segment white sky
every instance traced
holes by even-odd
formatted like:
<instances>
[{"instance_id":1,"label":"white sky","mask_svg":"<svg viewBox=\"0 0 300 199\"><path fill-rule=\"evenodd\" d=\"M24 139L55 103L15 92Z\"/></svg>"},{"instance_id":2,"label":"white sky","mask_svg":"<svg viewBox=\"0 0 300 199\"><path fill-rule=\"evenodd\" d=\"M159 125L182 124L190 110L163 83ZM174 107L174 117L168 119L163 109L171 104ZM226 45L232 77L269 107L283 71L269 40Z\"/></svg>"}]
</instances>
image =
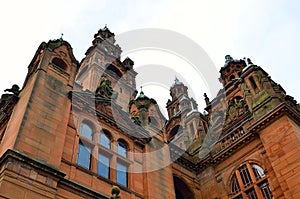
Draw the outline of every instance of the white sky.
<instances>
[{"instance_id":1,"label":"white sky","mask_svg":"<svg viewBox=\"0 0 300 199\"><path fill-rule=\"evenodd\" d=\"M94 34L106 24L113 33L118 34L138 28L159 28L171 30L183 34L197 43L204 49L215 64L218 70L223 66L225 54L230 54L233 58L240 59L244 57L250 57L252 61L267 71L274 81L281 84L288 94L294 96L296 100L300 100L299 79L299 65L298 61L300 49L300 1L274 0L259 1L255 0L197 0L193 1L159 0L144 1L140 0L117 1L107 0L71 0L67 1L55 0L48 1L34 0L12 0L1 2L0 9L0 45L1 68L0 79L0 94L6 88L10 88L12 84L16 83L21 87L27 72L27 68L36 50L41 42L59 38L62 32L64 34L63 38L72 45L75 56L79 62L84 57L84 53L91 44ZM137 66L143 64L138 54L132 58ZM196 98L200 106L205 104L202 98L203 91ZM161 92L149 94L145 94L156 99L162 96ZM154 64L159 64L164 57L158 55ZM164 105L167 99L163 99ZM166 96L170 95L167 91Z\"/></svg>"}]
</instances>

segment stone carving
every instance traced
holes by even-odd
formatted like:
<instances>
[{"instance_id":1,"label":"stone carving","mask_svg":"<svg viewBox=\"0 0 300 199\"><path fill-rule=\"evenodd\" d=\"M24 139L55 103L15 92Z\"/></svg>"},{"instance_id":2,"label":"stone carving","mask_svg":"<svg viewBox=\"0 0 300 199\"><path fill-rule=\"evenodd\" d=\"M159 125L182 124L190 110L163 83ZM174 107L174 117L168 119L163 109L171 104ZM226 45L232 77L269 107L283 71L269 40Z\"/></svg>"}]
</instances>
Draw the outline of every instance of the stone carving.
<instances>
[{"instance_id":1,"label":"stone carving","mask_svg":"<svg viewBox=\"0 0 300 199\"><path fill-rule=\"evenodd\" d=\"M234 97L228 101L228 105L226 113L226 123L228 123L230 122L239 116L243 114L247 111L247 107L244 101L240 96L235 96L237 97Z\"/></svg>"},{"instance_id":2,"label":"stone carving","mask_svg":"<svg viewBox=\"0 0 300 199\"><path fill-rule=\"evenodd\" d=\"M5 89L4 92L10 92L13 94L2 94L1 99L0 98L1 102L3 100L5 100L9 98L14 95L17 96L19 95L20 91L20 89L18 85L15 84L12 86L13 87L9 89Z\"/></svg>"},{"instance_id":3,"label":"stone carving","mask_svg":"<svg viewBox=\"0 0 300 199\"><path fill-rule=\"evenodd\" d=\"M102 97L112 99L116 99L118 95L119 94L115 91L113 89L111 86L111 81L106 79L106 76L104 75L102 75L100 81L100 82L97 88L95 93L96 97Z\"/></svg>"},{"instance_id":4,"label":"stone carving","mask_svg":"<svg viewBox=\"0 0 300 199\"><path fill-rule=\"evenodd\" d=\"M111 189L111 195L110 199L121 199L120 195L119 197L120 192L120 188L117 186L113 186Z\"/></svg>"}]
</instances>

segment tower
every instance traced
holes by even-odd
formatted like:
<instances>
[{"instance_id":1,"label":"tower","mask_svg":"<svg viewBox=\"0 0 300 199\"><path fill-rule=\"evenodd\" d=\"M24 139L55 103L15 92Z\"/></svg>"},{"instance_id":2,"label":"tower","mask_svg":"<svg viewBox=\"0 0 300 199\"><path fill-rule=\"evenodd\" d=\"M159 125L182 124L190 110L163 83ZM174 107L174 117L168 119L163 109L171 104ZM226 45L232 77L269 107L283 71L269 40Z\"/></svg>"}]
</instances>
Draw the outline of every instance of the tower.
<instances>
[{"instance_id":1,"label":"tower","mask_svg":"<svg viewBox=\"0 0 300 199\"><path fill-rule=\"evenodd\" d=\"M175 78L174 82L170 89L171 100L168 100L166 108L168 113L169 119L166 125L166 129L168 141L178 146L183 149L187 149L194 139L197 139L199 136L199 127L203 129L203 124L200 118L201 114L197 111L198 106L195 100L189 97L188 92L188 87L186 86L176 78Z\"/></svg>"},{"instance_id":2,"label":"tower","mask_svg":"<svg viewBox=\"0 0 300 199\"><path fill-rule=\"evenodd\" d=\"M118 97L116 99L117 103L124 109L122 110L128 110L128 105L130 100L135 97L136 93L136 85L135 78L137 74L133 68L134 62L128 57L121 61L120 56L122 51L119 45L114 42L116 42L114 33L113 33L105 26L104 28L99 30L94 36L91 47L87 50L85 54L85 58L80 63L81 66L75 81L80 84L83 88L94 92L99 84L99 80L101 76L105 76L111 83L112 88L118 93Z\"/></svg>"}]
</instances>

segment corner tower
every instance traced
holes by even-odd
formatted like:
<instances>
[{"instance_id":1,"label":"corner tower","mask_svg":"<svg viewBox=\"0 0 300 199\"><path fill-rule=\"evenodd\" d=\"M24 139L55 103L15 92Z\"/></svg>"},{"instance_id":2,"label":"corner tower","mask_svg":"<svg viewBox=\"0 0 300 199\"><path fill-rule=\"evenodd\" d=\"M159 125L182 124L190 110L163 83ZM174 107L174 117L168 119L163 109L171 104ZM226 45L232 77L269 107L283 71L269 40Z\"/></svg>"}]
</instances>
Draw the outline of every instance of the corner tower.
<instances>
[{"instance_id":1,"label":"corner tower","mask_svg":"<svg viewBox=\"0 0 300 199\"><path fill-rule=\"evenodd\" d=\"M58 168L60 164L63 151L64 142L68 125L68 120L71 108L71 102L67 95L73 88L75 77L79 65L72 52L72 46L61 38L56 40L51 40L47 43L43 42L39 47L31 62L28 67L28 72L22 89L19 95L19 101L15 106L10 119L7 125L0 149L1 155L9 149L16 150L32 158L40 160L51 166Z\"/></svg>"}]
</instances>

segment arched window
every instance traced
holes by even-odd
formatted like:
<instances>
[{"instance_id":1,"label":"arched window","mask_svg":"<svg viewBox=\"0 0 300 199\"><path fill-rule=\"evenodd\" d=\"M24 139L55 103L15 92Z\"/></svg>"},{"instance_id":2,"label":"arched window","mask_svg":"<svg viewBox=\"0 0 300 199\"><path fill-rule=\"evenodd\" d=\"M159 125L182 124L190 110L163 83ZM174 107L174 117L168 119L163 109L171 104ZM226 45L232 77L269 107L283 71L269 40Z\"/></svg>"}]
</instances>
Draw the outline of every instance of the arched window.
<instances>
[{"instance_id":1,"label":"arched window","mask_svg":"<svg viewBox=\"0 0 300 199\"><path fill-rule=\"evenodd\" d=\"M110 136L108 132L104 130L105 131L100 132L100 135L99 144L104 147L110 149L111 145L111 141Z\"/></svg>"},{"instance_id":2,"label":"arched window","mask_svg":"<svg viewBox=\"0 0 300 199\"><path fill-rule=\"evenodd\" d=\"M118 154L124 157L127 157L127 151L128 149L127 144L126 142L122 140L118 140L117 151Z\"/></svg>"},{"instance_id":3,"label":"arched window","mask_svg":"<svg viewBox=\"0 0 300 199\"><path fill-rule=\"evenodd\" d=\"M52 59L52 64L53 64L58 67L64 70L68 69L67 68L67 64L62 60L63 59L57 58L56 57Z\"/></svg>"},{"instance_id":4,"label":"arched window","mask_svg":"<svg viewBox=\"0 0 300 199\"><path fill-rule=\"evenodd\" d=\"M92 140L92 130L88 124L84 123L82 123L81 128L80 135L90 140Z\"/></svg>"},{"instance_id":5,"label":"arched window","mask_svg":"<svg viewBox=\"0 0 300 199\"><path fill-rule=\"evenodd\" d=\"M169 140L171 140L176 136L174 135L178 134L182 132L182 127L179 125L175 126L171 131L169 136Z\"/></svg>"},{"instance_id":6,"label":"arched window","mask_svg":"<svg viewBox=\"0 0 300 199\"><path fill-rule=\"evenodd\" d=\"M193 192L184 181L180 178L176 176L173 176L173 179L175 191L176 199L195 199L195 196Z\"/></svg>"},{"instance_id":7,"label":"arched window","mask_svg":"<svg viewBox=\"0 0 300 199\"><path fill-rule=\"evenodd\" d=\"M113 65L111 64L107 66L106 71L119 79L120 78L122 77L122 74L120 70Z\"/></svg>"},{"instance_id":8,"label":"arched window","mask_svg":"<svg viewBox=\"0 0 300 199\"><path fill-rule=\"evenodd\" d=\"M262 198L267 199L272 199L273 196L266 176L264 170L258 165L254 163L246 163L242 165L241 165L235 172L231 179L230 188L232 197L230 198L237 199L247 198L252 199Z\"/></svg>"},{"instance_id":9,"label":"arched window","mask_svg":"<svg viewBox=\"0 0 300 199\"><path fill-rule=\"evenodd\" d=\"M254 91L257 93L258 89L257 85L253 77L251 76L250 75L249 80Z\"/></svg>"}]
</instances>

